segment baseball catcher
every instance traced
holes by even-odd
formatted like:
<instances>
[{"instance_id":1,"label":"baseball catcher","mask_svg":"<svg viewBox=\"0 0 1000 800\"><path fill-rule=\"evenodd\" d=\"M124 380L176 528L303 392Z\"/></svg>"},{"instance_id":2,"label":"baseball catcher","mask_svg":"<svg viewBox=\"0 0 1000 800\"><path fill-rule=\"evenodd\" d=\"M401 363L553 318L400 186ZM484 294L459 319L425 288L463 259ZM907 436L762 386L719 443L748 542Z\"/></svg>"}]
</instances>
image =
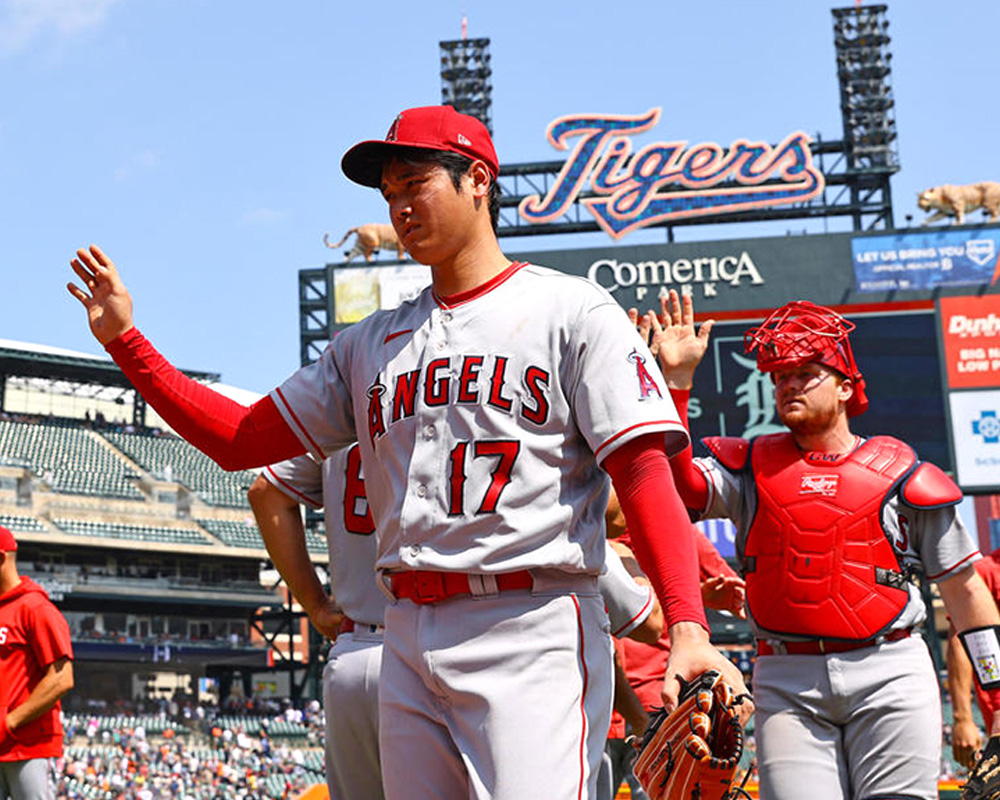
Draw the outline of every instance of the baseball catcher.
<instances>
[{"instance_id":1,"label":"baseball catcher","mask_svg":"<svg viewBox=\"0 0 1000 800\"><path fill-rule=\"evenodd\" d=\"M717 671L707 671L689 683L682 681L683 689L676 709L668 714L663 708L654 714L642 739L637 745L638 754L632 770L651 800L721 800L737 797L743 790L733 784L743 748L743 732L736 709L748 695L737 696Z\"/></svg>"}]
</instances>

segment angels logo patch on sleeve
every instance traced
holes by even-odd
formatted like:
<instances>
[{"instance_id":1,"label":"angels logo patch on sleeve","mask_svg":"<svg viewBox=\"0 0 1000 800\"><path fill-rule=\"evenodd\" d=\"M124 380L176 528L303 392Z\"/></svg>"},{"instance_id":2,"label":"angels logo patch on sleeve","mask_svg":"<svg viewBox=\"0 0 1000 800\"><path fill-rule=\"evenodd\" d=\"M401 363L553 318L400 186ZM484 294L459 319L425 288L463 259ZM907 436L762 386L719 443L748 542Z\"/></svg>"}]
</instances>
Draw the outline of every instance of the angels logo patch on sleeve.
<instances>
[{"instance_id":1,"label":"angels logo patch on sleeve","mask_svg":"<svg viewBox=\"0 0 1000 800\"><path fill-rule=\"evenodd\" d=\"M654 397L657 399L662 399L662 394L658 386L653 378L648 371L645 365L645 357L634 348L631 353L627 356L628 360L635 366L639 400L645 400Z\"/></svg>"}]
</instances>

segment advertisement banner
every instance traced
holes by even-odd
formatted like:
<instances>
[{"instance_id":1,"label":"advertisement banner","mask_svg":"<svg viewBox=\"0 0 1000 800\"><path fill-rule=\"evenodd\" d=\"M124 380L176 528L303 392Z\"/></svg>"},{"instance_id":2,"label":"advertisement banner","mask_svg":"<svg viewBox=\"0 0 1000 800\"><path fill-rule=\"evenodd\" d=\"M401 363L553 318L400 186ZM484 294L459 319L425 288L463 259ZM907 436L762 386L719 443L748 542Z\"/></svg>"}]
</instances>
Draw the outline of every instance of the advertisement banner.
<instances>
[{"instance_id":1,"label":"advertisement banner","mask_svg":"<svg viewBox=\"0 0 1000 800\"><path fill-rule=\"evenodd\" d=\"M942 286L994 284L1000 276L1000 231L995 228L963 228L900 232L891 235L858 237L852 238L852 250L857 291L863 292L895 290L931 289Z\"/></svg>"},{"instance_id":2,"label":"advertisement banner","mask_svg":"<svg viewBox=\"0 0 1000 800\"><path fill-rule=\"evenodd\" d=\"M989 388L1000 387L1000 295L986 295L975 297L948 297L939 299L939 314L946 365L947 380L949 388Z\"/></svg>"},{"instance_id":3,"label":"advertisement banner","mask_svg":"<svg viewBox=\"0 0 1000 800\"><path fill-rule=\"evenodd\" d=\"M952 434L954 445L957 481L964 491L1000 491L1000 389L956 392L949 393Z\"/></svg>"}]
</instances>

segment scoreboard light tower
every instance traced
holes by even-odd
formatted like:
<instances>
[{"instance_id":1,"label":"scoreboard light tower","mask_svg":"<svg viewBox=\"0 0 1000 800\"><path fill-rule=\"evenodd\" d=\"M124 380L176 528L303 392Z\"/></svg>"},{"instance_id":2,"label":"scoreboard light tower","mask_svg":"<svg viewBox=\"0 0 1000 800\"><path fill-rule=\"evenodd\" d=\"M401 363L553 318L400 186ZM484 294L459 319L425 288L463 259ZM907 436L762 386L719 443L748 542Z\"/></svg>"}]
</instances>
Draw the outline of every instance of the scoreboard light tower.
<instances>
[{"instance_id":1,"label":"scoreboard light tower","mask_svg":"<svg viewBox=\"0 0 1000 800\"><path fill-rule=\"evenodd\" d=\"M459 112L476 117L482 121L492 136L491 105L492 93L489 38L468 39L464 35L466 25L463 19L463 39L439 42L440 50L442 89L442 104L452 106Z\"/></svg>"},{"instance_id":2,"label":"scoreboard light tower","mask_svg":"<svg viewBox=\"0 0 1000 800\"><path fill-rule=\"evenodd\" d=\"M832 9L834 21L834 36L845 146L849 172L859 177L858 186L852 186L852 202L862 198L866 191L884 192L884 201L888 208L888 223L892 224L891 200L887 178L900 169L897 147L898 136L894 114L894 101L890 80L889 22L886 16L887 5L856 5L850 7Z\"/></svg>"}]
</instances>

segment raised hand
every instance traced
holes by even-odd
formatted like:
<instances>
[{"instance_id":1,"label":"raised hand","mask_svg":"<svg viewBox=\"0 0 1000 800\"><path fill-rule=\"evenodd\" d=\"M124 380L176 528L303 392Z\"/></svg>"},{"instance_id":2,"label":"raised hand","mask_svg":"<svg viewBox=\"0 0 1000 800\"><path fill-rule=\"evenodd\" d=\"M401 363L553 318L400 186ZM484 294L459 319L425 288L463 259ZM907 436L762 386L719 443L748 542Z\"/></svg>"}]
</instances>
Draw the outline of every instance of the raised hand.
<instances>
[{"instance_id":1,"label":"raised hand","mask_svg":"<svg viewBox=\"0 0 1000 800\"><path fill-rule=\"evenodd\" d=\"M663 324L653 311L647 312L644 318L651 332L650 349L656 356L669 386L676 389L691 389L695 369L702 359L707 348L714 320L707 320L695 331L693 303L690 295L686 294L681 297L676 290L671 289L667 295L660 298Z\"/></svg>"},{"instance_id":2,"label":"raised hand","mask_svg":"<svg viewBox=\"0 0 1000 800\"><path fill-rule=\"evenodd\" d=\"M706 608L728 611L738 617L746 619L745 604L745 581L737 576L719 575L707 579L701 582L701 591L703 603Z\"/></svg>"},{"instance_id":3,"label":"raised hand","mask_svg":"<svg viewBox=\"0 0 1000 800\"><path fill-rule=\"evenodd\" d=\"M106 345L133 326L131 297L119 276L114 264L97 245L91 245L89 249L77 249L77 257L70 261L70 265L85 286L86 291L70 281L67 285L68 291L82 303L87 310L89 325L93 334L102 345Z\"/></svg>"}]
</instances>

